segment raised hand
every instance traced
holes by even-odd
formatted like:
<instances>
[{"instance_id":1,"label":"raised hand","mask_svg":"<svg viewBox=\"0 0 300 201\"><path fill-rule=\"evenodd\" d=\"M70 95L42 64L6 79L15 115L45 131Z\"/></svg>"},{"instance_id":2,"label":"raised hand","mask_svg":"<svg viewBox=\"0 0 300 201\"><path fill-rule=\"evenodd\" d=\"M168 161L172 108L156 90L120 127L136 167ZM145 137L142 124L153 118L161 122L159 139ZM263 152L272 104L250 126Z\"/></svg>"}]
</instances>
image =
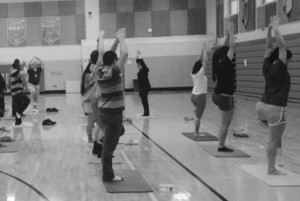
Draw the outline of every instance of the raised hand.
<instances>
[{"instance_id":1,"label":"raised hand","mask_svg":"<svg viewBox=\"0 0 300 201\"><path fill-rule=\"evenodd\" d=\"M137 53L137 55L141 55L141 52L138 48Z\"/></svg>"},{"instance_id":2,"label":"raised hand","mask_svg":"<svg viewBox=\"0 0 300 201\"><path fill-rule=\"evenodd\" d=\"M98 40L103 39L103 35L104 37L105 31L103 30L99 30L98 36Z\"/></svg>"},{"instance_id":3,"label":"raised hand","mask_svg":"<svg viewBox=\"0 0 300 201\"><path fill-rule=\"evenodd\" d=\"M271 16L270 19L270 23L272 28L274 29L278 29L280 20L280 18L276 16Z\"/></svg>"},{"instance_id":4,"label":"raised hand","mask_svg":"<svg viewBox=\"0 0 300 201\"><path fill-rule=\"evenodd\" d=\"M118 30L116 35L119 40L124 40L126 36L126 29L124 28L122 28Z\"/></svg>"}]
</instances>

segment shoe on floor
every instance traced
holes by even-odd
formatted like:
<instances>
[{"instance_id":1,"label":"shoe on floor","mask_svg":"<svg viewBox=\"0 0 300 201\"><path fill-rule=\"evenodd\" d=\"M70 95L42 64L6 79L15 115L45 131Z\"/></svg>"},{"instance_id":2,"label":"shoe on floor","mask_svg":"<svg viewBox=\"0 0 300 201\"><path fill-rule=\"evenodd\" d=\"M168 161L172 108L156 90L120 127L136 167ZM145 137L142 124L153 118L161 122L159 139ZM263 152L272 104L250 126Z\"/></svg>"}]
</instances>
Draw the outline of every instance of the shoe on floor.
<instances>
[{"instance_id":1,"label":"shoe on floor","mask_svg":"<svg viewBox=\"0 0 300 201\"><path fill-rule=\"evenodd\" d=\"M42 124L43 125L47 126L50 125L54 125L57 123L50 120L51 119L47 119L43 121Z\"/></svg>"}]
</instances>

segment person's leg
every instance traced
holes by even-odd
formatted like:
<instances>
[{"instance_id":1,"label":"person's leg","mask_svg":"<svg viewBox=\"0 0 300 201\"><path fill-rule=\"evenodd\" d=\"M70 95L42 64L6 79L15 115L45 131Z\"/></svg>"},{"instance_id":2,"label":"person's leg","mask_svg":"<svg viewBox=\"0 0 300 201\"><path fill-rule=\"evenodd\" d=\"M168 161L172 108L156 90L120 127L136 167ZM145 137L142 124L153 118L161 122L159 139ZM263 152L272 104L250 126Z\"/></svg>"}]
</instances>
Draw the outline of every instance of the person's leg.
<instances>
[{"instance_id":1,"label":"person's leg","mask_svg":"<svg viewBox=\"0 0 300 201\"><path fill-rule=\"evenodd\" d=\"M142 103L144 112L142 116L149 116L149 108L148 97L148 93L139 93Z\"/></svg>"},{"instance_id":2,"label":"person's leg","mask_svg":"<svg viewBox=\"0 0 300 201\"><path fill-rule=\"evenodd\" d=\"M94 142L93 141L93 131L95 119L94 113L88 113L87 116L88 116L86 130L89 144L90 143Z\"/></svg>"},{"instance_id":3,"label":"person's leg","mask_svg":"<svg viewBox=\"0 0 300 201\"><path fill-rule=\"evenodd\" d=\"M37 109L37 104L40 91L40 86L38 85L36 85L34 86L35 90L34 97L34 101L33 106L34 104L34 109Z\"/></svg>"},{"instance_id":4,"label":"person's leg","mask_svg":"<svg viewBox=\"0 0 300 201\"><path fill-rule=\"evenodd\" d=\"M222 111L220 112L221 116L221 127L219 131L219 151L233 151L233 150L226 147L225 146L225 142L227 137L228 131L228 129L230 125L233 115L233 109L226 111ZM222 149L223 148L225 149Z\"/></svg>"},{"instance_id":5,"label":"person's leg","mask_svg":"<svg viewBox=\"0 0 300 201\"><path fill-rule=\"evenodd\" d=\"M104 132L103 147L101 160L102 162L103 180L106 181L122 181L122 178L119 177L115 175L112 166L112 161L113 153L115 150L117 146L121 132L123 120L123 115L121 114L108 114L100 113L101 122L103 122Z\"/></svg>"},{"instance_id":6,"label":"person's leg","mask_svg":"<svg viewBox=\"0 0 300 201\"><path fill-rule=\"evenodd\" d=\"M206 103L206 94L202 94L198 95L192 95L192 102L196 108L195 109L195 116L196 116L194 124L195 124L195 135L199 135L200 125L202 116L205 109Z\"/></svg>"},{"instance_id":7,"label":"person's leg","mask_svg":"<svg viewBox=\"0 0 300 201\"><path fill-rule=\"evenodd\" d=\"M35 100L34 96L35 98L35 89L33 85L29 83L27 86L28 89L30 93L30 98L32 103L34 104L35 102L34 98Z\"/></svg>"},{"instance_id":8,"label":"person's leg","mask_svg":"<svg viewBox=\"0 0 300 201\"><path fill-rule=\"evenodd\" d=\"M16 103L14 102L16 102L14 98L14 96L12 96L12 114L10 115L15 116L16 116Z\"/></svg>"},{"instance_id":9,"label":"person's leg","mask_svg":"<svg viewBox=\"0 0 300 201\"><path fill-rule=\"evenodd\" d=\"M283 123L276 126L269 126L268 129L268 137L267 150L268 168L268 174L273 175L280 175L284 174L276 169L275 164L276 161L278 144L285 129L286 124L284 123Z\"/></svg>"}]
</instances>

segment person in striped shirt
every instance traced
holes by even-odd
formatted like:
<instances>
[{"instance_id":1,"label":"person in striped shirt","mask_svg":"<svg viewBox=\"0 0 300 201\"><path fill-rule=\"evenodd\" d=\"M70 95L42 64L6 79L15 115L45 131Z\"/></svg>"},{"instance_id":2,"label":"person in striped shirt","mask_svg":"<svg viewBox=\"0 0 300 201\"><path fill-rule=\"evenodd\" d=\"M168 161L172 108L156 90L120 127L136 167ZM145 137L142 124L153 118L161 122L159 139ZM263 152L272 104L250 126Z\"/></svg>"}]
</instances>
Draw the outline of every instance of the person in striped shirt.
<instances>
[{"instance_id":1,"label":"person in striped shirt","mask_svg":"<svg viewBox=\"0 0 300 201\"><path fill-rule=\"evenodd\" d=\"M23 113L28 106L30 102L30 100L24 92L24 84L26 87L26 78L25 78L27 74L25 71L21 71L21 66L19 59L15 59L11 69L10 70L10 74L11 92L13 100L16 114L15 119L15 125L19 125L23 123L22 122L21 118L23 114ZM25 64L22 64L23 68Z\"/></svg>"},{"instance_id":2,"label":"person in striped shirt","mask_svg":"<svg viewBox=\"0 0 300 201\"><path fill-rule=\"evenodd\" d=\"M101 92L100 98L98 103L99 113L99 118L104 131L102 157L101 155L103 176L102 177L103 181L108 182L114 182L123 181L123 178L115 175L112 167L112 161L113 153L117 146L120 137L124 132L123 122L124 98L123 83L120 69L124 68L126 62L128 57L128 50L125 41L126 30L123 28L117 31L116 36L120 44L120 58L118 61L117 54L113 51L107 51L103 54L102 61L100 60L97 62L98 64L96 69L93 74L96 80ZM99 37L99 50L103 49L103 38L104 32L100 32Z\"/></svg>"}]
</instances>

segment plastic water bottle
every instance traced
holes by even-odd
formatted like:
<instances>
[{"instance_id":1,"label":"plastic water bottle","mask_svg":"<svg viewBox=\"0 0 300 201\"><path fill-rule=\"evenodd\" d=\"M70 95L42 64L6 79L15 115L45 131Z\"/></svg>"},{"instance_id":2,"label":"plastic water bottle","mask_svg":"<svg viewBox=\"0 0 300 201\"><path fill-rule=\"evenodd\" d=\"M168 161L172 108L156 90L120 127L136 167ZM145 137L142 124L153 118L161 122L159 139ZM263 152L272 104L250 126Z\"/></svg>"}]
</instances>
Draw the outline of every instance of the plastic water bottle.
<instances>
[{"instance_id":1,"label":"plastic water bottle","mask_svg":"<svg viewBox=\"0 0 300 201\"><path fill-rule=\"evenodd\" d=\"M173 191L175 186L176 185L170 184L160 184L160 190L163 191Z\"/></svg>"}]
</instances>

